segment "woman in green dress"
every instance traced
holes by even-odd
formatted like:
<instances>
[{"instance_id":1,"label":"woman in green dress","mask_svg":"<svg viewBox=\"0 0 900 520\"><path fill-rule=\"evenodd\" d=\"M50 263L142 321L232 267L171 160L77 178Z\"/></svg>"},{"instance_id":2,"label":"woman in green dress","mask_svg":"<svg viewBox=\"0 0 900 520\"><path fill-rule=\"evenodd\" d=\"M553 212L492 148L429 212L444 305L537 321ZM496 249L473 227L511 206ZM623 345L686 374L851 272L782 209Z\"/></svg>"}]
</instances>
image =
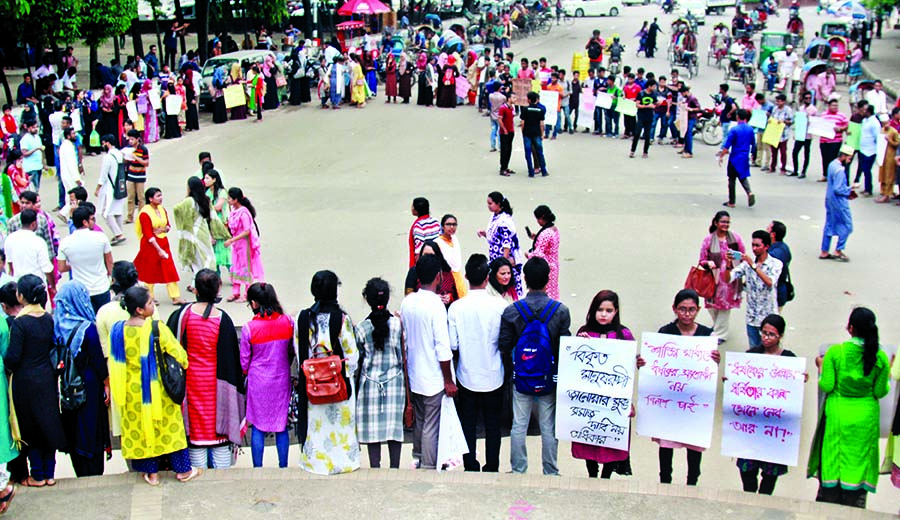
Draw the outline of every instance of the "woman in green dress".
<instances>
[{"instance_id":1,"label":"woman in green dress","mask_svg":"<svg viewBox=\"0 0 900 520\"><path fill-rule=\"evenodd\" d=\"M879 400L889 392L889 363L886 353L879 349L879 337L874 312L861 306L852 311L847 328L851 338L843 343L830 346L824 357L815 358L820 371L819 388L827 394L823 412L819 419L809 456L808 477L818 477L819 485L816 501L865 508L867 493L875 493L879 474Z\"/></svg>"},{"instance_id":2,"label":"woman in green dress","mask_svg":"<svg viewBox=\"0 0 900 520\"><path fill-rule=\"evenodd\" d=\"M3 360L9 345L10 333L7 319L0 319L0 465L0 485L2 489L0 493L0 514L5 513L9 507L10 502L13 497L15 490L10 481L10 474L6 468L6 464L16 458L19 454L17 443L12 434L9 421L8 379Z\"/></svg>"},{"instance_id":3,"label":"woman in green dress","mask_svg":"<svg viewBox=\"0 0 900 520\"><path fill-rule=\"evenodd\" d=\"M216 263L216 272L221 276L222 272L229 272L231 265L231 250L223 243L231 237L227 227L228 212L227 193L218 170L211 169L204 172L203 183L207 189L206 194L210 201L214 217L221 221L221 226L211 223L210 227L213 241L213 247Z\"/></svg>"}]
</instances>

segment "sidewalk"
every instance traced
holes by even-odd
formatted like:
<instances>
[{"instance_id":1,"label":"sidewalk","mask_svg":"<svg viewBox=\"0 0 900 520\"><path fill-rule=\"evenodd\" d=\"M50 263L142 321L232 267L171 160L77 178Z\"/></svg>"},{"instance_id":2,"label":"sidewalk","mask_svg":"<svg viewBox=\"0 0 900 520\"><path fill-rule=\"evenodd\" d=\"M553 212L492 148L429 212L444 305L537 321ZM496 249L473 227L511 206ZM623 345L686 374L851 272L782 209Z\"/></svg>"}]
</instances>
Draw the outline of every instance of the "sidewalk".
<instances>
[{"instance_id":1,"label":"sidewalk","mask_svg":"<svg viewBox=\"0 0 900 520\"><path fill-rule=\"evenodd\" d=\"M882 35L882 39L874 39L871 46L870 59L862 61L862 70L865 77L872 79L881 79L885 90L892 98L896 99L900 90L900 51L900 30L889 29L886 23Z\"/></svg>"}]
</instances>

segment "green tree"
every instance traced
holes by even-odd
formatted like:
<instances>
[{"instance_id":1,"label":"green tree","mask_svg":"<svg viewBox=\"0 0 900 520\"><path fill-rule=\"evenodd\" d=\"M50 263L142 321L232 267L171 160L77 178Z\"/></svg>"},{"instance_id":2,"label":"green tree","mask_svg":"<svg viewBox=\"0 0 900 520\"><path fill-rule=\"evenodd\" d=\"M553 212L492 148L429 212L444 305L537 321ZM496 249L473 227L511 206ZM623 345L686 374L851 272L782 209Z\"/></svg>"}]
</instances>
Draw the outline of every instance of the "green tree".
<instances>
[{"instance_id":1,"label":"green tree","mask_svg":"<svg viewBox=\"0 0 900 520\"><path fill-rule=\"evenodd\" d=\"M20 18L23 37L32 44L40 53L47 45L53 50L56 61L57 69L61 68L59 61L60 55L58 47L59 42L70 43L79 39L81 35L80 31L82 22L82 6L86 0L15 0L24 2L31 1L29 14Z\"/></svg>"},{"instance_id":2,"label":"green tree","mask_svg":"<svg viewBox=\"0 0 900 520\"><path fill-rule=\"evenodd\" d=\"M90 46L89 73L91 89L99 87L99 80L94 72L98 61L98 47L110 38L116 38L128 30L137 7L136 0L84 0L82 7L82 14L81 35L86 45Z\"/></svg>"}]
</instances>

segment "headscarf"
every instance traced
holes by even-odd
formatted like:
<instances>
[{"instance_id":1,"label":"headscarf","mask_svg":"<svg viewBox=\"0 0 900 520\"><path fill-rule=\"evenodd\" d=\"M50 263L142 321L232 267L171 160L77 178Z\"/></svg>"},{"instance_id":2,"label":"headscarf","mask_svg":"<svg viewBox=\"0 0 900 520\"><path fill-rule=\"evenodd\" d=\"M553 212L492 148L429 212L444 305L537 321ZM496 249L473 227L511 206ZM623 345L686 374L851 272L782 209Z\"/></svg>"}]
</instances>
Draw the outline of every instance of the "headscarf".
<instances>
[{"instance_id":1,"label":"headscarf","mask_svg":"<svg viewBox=\"0 0 900 520\"><path fill-rule=\"evenodd\" d=\"M115 97L112 85L104 85L103 93L99 99L99 103L102 108L108 109L112 109L114 106Z\"/></svg>"},{"instance_id":2,"label":"headscarf","mask_svg":"<svg viewBox=\"0 0 900 520\"><path fill-rule=\"evenodd\" d=\"M224 85L226 80L226 74L227 74L226 70L225 65L223 65L216 68L213 75L213 85Z\"/></svg>"},{"instance_id":3,"label":"headscarf","mask_svg":"<svg viewBox=\"0 0 900 520\"><path fill-rule=\"evenodd\" d=\"M239 81L243 78L243 74L241 65L237 62L232 64L231 71L230 76L231 74L231 79L235 82Z\"/></svg>"},{"instance_id":4,"label":"headscarf","mask_svg":"<svg viewBox=\"0 0 900 520\"><path fill-rule=\"evenodd\" d=\"M426 52L423 51L419 53L416 62L416 66L419 71L424 70L427 64L428 58Z\"/></svg>"},{"instance_id":5,"label":"headscarf","mask_svg":"<svg viewBox=\"0 0 900 520\"><path fill-rule=\"evenodd\" d=\"M141 93L145 93L149 91L152 87L152 81L148 79L145 79L141 87Z\"/></svg>"},{"instance_id":6,"label":"headscarf","mask_svg":"<svg viewBox=\"0 0 900 520\"><path fill-rule=\"evenodd\" d=\"M274 59L271 55L267 55L264 60L261 69L263 76L267 78L272 76L271 70L274 66Z\"/></svg>"},{"instance_id":7,"label":"headscarf","mask_svg":"<svg viewBox=\"0 0 900 520\"><path fill-rule=\"evenodd\" d=\"M402 75L406 73L408 66L408 61L405 53L401 53L398 65L398 72Z\"/></svg>"},{"instance_id":8,"label":"headscarf","mask_svg":"<svg viewBox=\"0 0 900 520\"><path fill-rule=\"evenodd\" d=\"M439 56L437 60L437 62L440 67L444 67L448 62L448 57L446 53L442 52Z\"/></svg>"},{"instance_id":9,"label":"headscarf","mask_svg":"<svg viewBox=\"0 0 900 520\"><path fill-rule=\"evenodd\" d=\"M86 287L80 282L72 280L63 284L56 296L56 308L53 315L54 321L54 331L55 341L62 346L67 344L74 359L80 353L86 330L97 319L90 301L90 296Z\"/></svg>"}]
</instances>

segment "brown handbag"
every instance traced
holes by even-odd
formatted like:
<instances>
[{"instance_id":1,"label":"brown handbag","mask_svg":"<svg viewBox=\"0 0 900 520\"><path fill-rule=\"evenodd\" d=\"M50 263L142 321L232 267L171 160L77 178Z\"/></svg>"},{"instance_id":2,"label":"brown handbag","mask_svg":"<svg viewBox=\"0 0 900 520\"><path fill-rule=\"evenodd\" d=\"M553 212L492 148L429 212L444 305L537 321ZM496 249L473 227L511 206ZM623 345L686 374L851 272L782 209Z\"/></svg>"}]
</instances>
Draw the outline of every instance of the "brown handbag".
<instances>
[{"instance_id":1,"label":"brown handbag","mask_svg":"<svg viewBox=\"0 0 900 520\"><path fill-rule=\"evenodd\" d=\"M716 289L716 279L714 274L710 270L702 268L698 266L692 266L686 279L684 287L694 290L701 298L714 298Z\"/></svg>"},{"instance_id":2,"label":"brown handbag","mask_svg":"<svg viewBox=\"0 0 900 520\"><path fill-rule=\"evenodd\" d=\"M303 362L302 367L306 380L306 391L309 403L315 405L328 404L346 401L348 397L348 390L342 373L343 367L343 360L331 352L325 345L320 344L313 348L313 356Z\"/></svg>"}]
</instances>

